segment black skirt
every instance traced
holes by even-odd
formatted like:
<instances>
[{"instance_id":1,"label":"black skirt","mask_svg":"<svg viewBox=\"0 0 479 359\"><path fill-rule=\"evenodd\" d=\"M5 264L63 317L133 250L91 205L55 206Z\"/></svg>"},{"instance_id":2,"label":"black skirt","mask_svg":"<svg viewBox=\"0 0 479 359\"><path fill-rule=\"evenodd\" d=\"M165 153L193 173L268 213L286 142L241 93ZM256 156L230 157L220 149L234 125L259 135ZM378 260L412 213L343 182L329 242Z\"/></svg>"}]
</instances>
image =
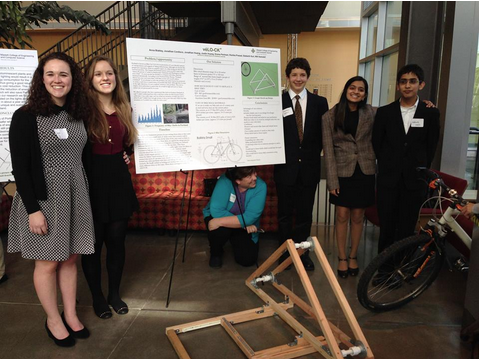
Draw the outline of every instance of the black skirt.
<instances>
[{"instance_id":1,"label":"black skirt","mask_svg":"<svg viewBox=\"0 0 479 359\"><path fill-rule=\"evenodd\" d=\"M330 194L329 199L332 204L339 206L350 208L367 208L375 203L375 175L365 175L361 170L359 164L357 164L355 170L355 171L351 177L339 177L340 193L338 197Z\"/></svg>"},{"instance_id":2,"label":"black skirt","mask_svg":"<svg viewBox=\"0 0 479 359\"><path fill-rule=\"evenodd\" d=\"M139 204L135 194L128 167L123 158L123 153L118 153L113 155L92 155L91 166L89 173L89 179L90 195L93 217L94 221L106 223L128 219L134 211L139 210Z\"/></svg>"}]
</instances>

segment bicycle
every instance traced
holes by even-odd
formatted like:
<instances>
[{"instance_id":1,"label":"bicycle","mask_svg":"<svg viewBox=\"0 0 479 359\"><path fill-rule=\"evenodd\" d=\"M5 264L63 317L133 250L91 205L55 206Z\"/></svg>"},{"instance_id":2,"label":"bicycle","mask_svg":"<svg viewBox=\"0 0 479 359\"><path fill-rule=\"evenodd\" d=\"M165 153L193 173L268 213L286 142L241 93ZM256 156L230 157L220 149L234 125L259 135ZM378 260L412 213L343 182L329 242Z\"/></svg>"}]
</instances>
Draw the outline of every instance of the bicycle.
<instances>
[{"instance_id":1,"label":"bicycle","mask_svg":"<svg viewBox=\"0 0 479 359\"><path fill-rule=\"evenodd\" d=\"M445 258L445 239L448 229L453 230L470 250L471 246L471 238L457 222L456 218L460 213L460 209L468 203L453 189L449 188L435 172L422 168L429 180L429 187L438 191L438 195L427 200L423 205L432 200L437 200L434 207L435 209L439 208L442 215L439 219L435 218L430 219L425 227L421 229L420 233L406 238L395 243L377 255L365 269L359 280L357 291L358 298L362 306L369 310L378 312L395 309L402 306L416 298L426 290L437 278ZM451 203L444 213L442 208L444 200ZM470 218L476 225L479 223L478 219L475 215ZM449 198L443 196L443 190L448 194Z\"/></svg>"},{"instance_id":2,"label":"bicycle","mask_svg":"<svg viewBox=\"0 0 479 359\"><path fill-rule=\"evenodd\" d=\"M203 156L206 162L213 164L217 162L222 156L223 158L225 154L231 162L239 162L242 157L242 150L240 146L236 144L232 140L228 138L227 142L218 141L216 145L210 145L205 148L203 152Z\"/></svg>"}]
</instances>

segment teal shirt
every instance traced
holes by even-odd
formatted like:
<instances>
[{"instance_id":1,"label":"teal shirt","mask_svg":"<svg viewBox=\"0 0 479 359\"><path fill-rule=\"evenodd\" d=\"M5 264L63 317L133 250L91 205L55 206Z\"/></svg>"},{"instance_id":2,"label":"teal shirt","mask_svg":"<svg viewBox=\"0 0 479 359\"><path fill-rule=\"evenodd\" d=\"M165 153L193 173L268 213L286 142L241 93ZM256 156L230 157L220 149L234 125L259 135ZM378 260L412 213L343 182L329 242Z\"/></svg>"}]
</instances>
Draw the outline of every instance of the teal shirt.
<instances>
[{"instance_id":1,"label":"teal shirt","mask_svg":"<svg viewBox=\"0 0 479 359\"><path fill-rule=\"evenodd\" d=\"M228 211L234 206L234 198L236 198L235 191L232 182L224 174L220 176L215 187L211 198L207 205L203 210L204 217L212 216L214 218L220 218L232 216L234 215ZM264 209L267 191L267 187L265 182L261 178L257 177L256 185L255 188L248 189L246 193L243 216L237 214L237 217L242 227L254 225L259 229L259 224L261 215ZM259 233L252 233L252 239L256 244L259 238Z\"/></svg>"}]
</instances>

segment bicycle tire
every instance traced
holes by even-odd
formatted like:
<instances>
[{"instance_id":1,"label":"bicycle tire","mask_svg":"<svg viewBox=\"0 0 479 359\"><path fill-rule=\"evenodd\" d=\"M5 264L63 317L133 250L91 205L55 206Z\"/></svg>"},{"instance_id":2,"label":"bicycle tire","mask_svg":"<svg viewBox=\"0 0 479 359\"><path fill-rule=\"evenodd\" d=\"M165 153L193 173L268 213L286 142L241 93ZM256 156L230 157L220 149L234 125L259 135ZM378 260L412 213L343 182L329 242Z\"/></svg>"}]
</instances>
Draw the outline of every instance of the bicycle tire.
<instances>
[{"instance_id":1,"label":"bicycle tire","mask_svg":"<svg viewBox=\"0 0 479 359\"><path fill-rule=\"evenodd\" d=\"M437 277L444 260L444 246L436 240L423 251L424 245L431 241L431 237L426 234L418 234L404 239L393 244L373 259L363 272L358 283L357 293L358 299L362 306L369 310L379 312L399 308L422 294Z\"/></svg>"},{"instance_id":2,"label":"bicycle tire","mask_svg":"<svg viewBox=\"0 0 479 359\"><path fill-rule=\"evenodd\" d=\"M219 149L215 146L214 145L210 145L206 147L203 152L203 157L205 160L207 162L211 164L217 163L221 156ZM216 154L215 152L216 150Z\"/></svg>"}]
</instances>

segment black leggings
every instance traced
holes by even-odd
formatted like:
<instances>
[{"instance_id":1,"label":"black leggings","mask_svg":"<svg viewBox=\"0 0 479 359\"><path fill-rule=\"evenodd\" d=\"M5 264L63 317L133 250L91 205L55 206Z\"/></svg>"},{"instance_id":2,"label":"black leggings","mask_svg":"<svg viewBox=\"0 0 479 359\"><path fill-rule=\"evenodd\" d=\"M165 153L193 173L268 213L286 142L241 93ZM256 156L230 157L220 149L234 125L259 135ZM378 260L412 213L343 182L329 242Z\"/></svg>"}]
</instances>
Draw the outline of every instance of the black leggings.
<instances>
[{"instance_id":1,"label":"black leggings","mask_svg":"<svg viewBox=\"0 0 479 359\"><path fill-rule=\"evenodd\" d=\"M101 286L101 253L104 242L107 249L106 264L108 275L108 299L120 299L119 291L125 260L125 240L128 220L122 220L108 223L94 222L96 243L95 244L95 253L90 255L82 255L82 267L94 301L100 299L104 298Z\"/></svg>"},{"instance_id":2,"label":"black leggings","mask_svg":"<svg viewBox=\"0 0 479 359\"><path fill-rule=\"evenodd\" d=\"M208 230L208 238L210 246L210 252L211 256L221 256L223 253L223 247L229 239L232 245L235 261L242 266L251 266L257 263L259 247L259 243L254 243L251 238L251 236L244 228L233 228L219 227L218 229L211 231ZM208 229L208 222L213 218L210 216L205 219L206 226Z\"/></svg>"}]
</instances>

